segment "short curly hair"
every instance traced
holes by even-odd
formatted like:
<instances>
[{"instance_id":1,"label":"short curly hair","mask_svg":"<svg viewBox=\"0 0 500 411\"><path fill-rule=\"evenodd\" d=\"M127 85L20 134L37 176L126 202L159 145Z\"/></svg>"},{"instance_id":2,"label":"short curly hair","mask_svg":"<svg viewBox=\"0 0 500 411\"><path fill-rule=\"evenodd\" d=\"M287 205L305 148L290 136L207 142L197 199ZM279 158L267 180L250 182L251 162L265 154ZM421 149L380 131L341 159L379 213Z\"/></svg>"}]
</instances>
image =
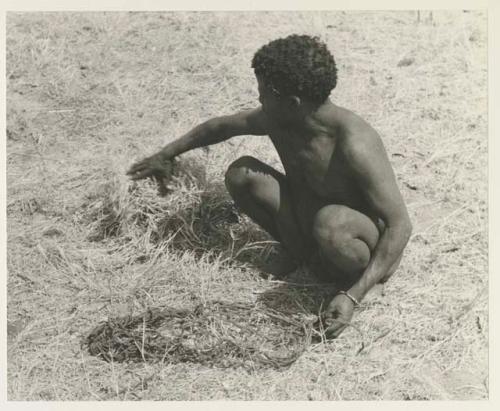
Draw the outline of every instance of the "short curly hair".
<instances>
[{"instance_id":1,"label":"short curly hair","mask_svg":"<svg viewBox=\"0 0 500 411\"><path fill-rule=\"evenodd\" d=\"M314 102L321 104L327 99L331 91L335 88L337 80L337 71L334 58L325 44L316 37L294 34L287 37L274 40L260 48L255 54L252 60L252 67L257 75L281 93L307 98Z\"/></svg>"}]
</instances>

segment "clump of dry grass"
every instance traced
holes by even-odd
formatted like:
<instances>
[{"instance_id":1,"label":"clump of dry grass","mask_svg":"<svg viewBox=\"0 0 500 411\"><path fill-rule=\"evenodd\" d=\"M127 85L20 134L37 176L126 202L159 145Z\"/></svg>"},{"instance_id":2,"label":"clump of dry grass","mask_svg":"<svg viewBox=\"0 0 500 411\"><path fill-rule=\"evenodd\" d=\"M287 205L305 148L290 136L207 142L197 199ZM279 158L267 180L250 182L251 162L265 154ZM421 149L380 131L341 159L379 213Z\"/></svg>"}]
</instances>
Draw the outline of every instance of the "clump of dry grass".
<instances>
[{"instance_id":1,"label":"clump of dry grass","mask_svg":"<svg viewBox=\"0 0 500 411\"><path fill-rule=\"evenodd\" d=\"M266 256L274 252L275 244L266 234L256 229L246 216L240 213L222 185L207 182L205 171L195 160L189 158L176 164L167 195L159 196L155 182L130 183L123 177L110 172L109 178L85 196L85 200L76 214L77 221L86 227L86 238L93 242L113 241L132 250L142 248L154 254L154 250L167 246L170 250L181 253L191 252L200 257L208 254L216 258L221 255L226 261L235 260L242 262L253 262L257 254Z\"/></svg>"},{"instance_id":2,"label":"clump of dry grass","mask_svg":"<svg viewBox=\"0 0 500 411\"><path fill-rule=\"evenodd\" d=\"M311 339L313 321L277 311L267 307L257 307L253 304L212 301L198 304L191 310L182 310L170 307L150 309L144 315L113 318L93 329L86 338L85 342L90 354L101 357L105 360L118 362L129 361L135 362L149 361L165 363L193 363L224 368L242 366L252 371L261 367L283 368L290 366L308 346Z\"/></svg>"}]
</instances>

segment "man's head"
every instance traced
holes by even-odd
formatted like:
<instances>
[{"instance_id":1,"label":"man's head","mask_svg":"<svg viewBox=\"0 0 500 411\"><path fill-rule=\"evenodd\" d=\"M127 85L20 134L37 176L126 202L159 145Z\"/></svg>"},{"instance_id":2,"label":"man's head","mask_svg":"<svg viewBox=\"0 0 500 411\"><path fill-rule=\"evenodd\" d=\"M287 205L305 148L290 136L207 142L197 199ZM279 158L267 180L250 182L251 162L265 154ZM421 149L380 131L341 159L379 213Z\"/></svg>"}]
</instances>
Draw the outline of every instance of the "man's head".
<instances>
[{"instance_id":1,"label":"man's head","mask_svg":"<svg viewBox=\"0 0 500 411\"><path fill-rule=\"evenodd\" d=\"M324 103L336 85L337 78L334 58L324 43L320 42L318 38L305 35L291 35L285 38L274 40L260 48L253 57L252 64L259 83L259 89L260 99L264 109L273 110L287 105L292 108L305 102L318 106Z\"/></svg>"}]
</instances>

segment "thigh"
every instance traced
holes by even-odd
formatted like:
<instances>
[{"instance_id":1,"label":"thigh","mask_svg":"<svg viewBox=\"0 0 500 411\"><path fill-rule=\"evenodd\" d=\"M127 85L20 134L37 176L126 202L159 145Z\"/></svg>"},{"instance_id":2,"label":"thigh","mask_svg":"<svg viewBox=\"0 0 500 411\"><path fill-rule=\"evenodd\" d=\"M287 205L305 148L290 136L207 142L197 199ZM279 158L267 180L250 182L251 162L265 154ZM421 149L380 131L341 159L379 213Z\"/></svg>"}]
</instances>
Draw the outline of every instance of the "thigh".
<instances>
[{"instance_id":1,"label":"thigh","mask_svg":"<svg viewBox=\"0 0 500 411\"><path fill-rule=\"evenodd\" d=\"M273 236L276 240L281 242L291 253L301 259L305 258L311 246L306 240L297 219L297 215L294 208L294 200L292 196L287 177L270 166L250 156L245 156L232 163L226 174L226 185L235 202L241 210Z\"/></svg>"}]
</instances>

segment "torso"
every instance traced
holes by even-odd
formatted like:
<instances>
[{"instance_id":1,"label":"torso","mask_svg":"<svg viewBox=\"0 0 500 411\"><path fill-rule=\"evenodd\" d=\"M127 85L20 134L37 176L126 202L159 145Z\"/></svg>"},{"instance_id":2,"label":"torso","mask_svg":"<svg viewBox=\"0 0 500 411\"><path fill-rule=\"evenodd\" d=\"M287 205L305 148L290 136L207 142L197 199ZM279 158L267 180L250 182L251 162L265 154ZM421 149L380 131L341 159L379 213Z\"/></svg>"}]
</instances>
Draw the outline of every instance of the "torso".
<instances>
[{"instance_id":1,"label":"torso","mask_svg":"<svg viewBox=\"0 0 500 411\"><path fill-rule=\"evenodd\" d=\"M349 122L333 124L319 121L315 121L313 125L302 130L286 129L275 124L271 127L269 135L279 155L285 170L298 218L303 228L309 231L315 214L322 207L329 204L335 204L344 205L369 215L371 214L360 187L354 179L343 154L342 145L349 144L363 144L363 141L352 141L356 136L348 133Z\"/></svg>"}]
</instances>

